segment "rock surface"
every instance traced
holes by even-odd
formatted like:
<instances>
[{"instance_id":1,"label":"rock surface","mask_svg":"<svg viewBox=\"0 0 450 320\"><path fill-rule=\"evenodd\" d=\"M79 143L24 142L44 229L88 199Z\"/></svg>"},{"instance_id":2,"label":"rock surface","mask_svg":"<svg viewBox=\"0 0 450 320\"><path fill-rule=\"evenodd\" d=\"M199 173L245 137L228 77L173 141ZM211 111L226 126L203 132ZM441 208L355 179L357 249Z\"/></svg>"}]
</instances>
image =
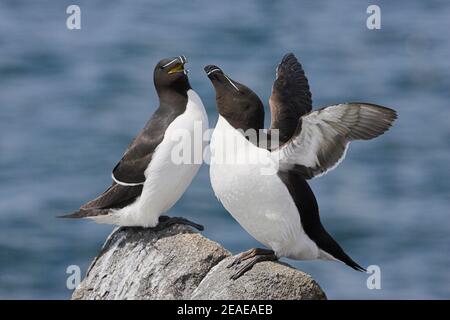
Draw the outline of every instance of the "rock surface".
<instances>
[{"instance_id":1,"label":"rock surface","mask_svg":"<svg viewBox=\"0 0 450 320\"><path fill-rule=\"evenodd\" d=\"M326 299L326 296L315 281L308 275L286 264L277 262L262 262L258 263L249 271L235 281L229 279L235 269L228 269L226 266L233 261L233 257L228 257L222 261L209 272L205 278L193 292L191 299L209 300L214 299L243 300L241 299L264 300L268 299L281 300L287 300L300 299L304 300L319 299Z\"/></svg>"},{"instance_id":2,"label":"rock surface","mask_svg":"<svg viewBox=\"0 0 450 320\"><path fill-rule=\"evenodd\" d=\"M285 264L274 262L264 262L256 264L251 270L235 281L229 279L234 270L225 268L231 260L230 253L220 245L204 237L187 226L177 225L157 232L141 228L119 228L112 232L99 254L91 264L85 278L73 293L72 299L230 299L326 299L325 295L317 283L308 275Z\"/></svg>"}]
</instances>

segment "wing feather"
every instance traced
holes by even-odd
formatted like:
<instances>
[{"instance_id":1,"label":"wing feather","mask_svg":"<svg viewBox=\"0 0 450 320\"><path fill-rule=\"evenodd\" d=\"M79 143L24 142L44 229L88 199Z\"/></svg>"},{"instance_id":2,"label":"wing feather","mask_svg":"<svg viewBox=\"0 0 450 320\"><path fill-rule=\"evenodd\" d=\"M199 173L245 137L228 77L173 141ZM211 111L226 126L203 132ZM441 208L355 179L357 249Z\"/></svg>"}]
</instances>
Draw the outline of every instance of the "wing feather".
<instances>
[{"instance_id":1,"label":"wing feather","mask_svg":"<svg viewBox=\"0 0 450 320\"><path fill-rule=\"evenodd\" d=\"M150 163L154 153L159 144L163 141L166 130L172 121L181 114L185 110L171 110L174 108L158 108L139 135L135 138L126 151L122 158L113 170L112 175L114 181L125 186L132 186L141 185L146 181L145 171Z\"/></svg>"},{"instance_id":2,"label":"wing feather","mask_svg":"<svg viewBox=\"0 0 450 320\"><path fill-rule=\"evenodd\" d=\"M309 113L301 117L296 130L291 139L277 151L280 161L280 170L296 170L308 179L319 176L334 168L343 160L349 143L354 140L368 140L379 136L389 129L397 117L396 112L391 109L373 104L361 103L345 103L324 108Z\"/></svg>"},{"instance_id":3,"label":"wing feather","mask_svg":"<svg viewBox=\"0 0 450 320\"><path fill-rule=\"evenodd\" d=\"M99 196L80 207L81 210L102 209L121 208L129 204L139 197L142 191L143 186L124 186L114 183L114 184Z\"/></svg>"},{"instance_id":4,"label":"wing feather","mask_svg":"<svg viewBox=\"0 0 450 320\"><path fill-rule=\"evenodd\" d=\"M275 129L279 130L280 145L289 140L295 131L300 117L312 110L312 105L311 94L306 76L300 63L292 53L288 53L283 58L277 68L277 76L272 88L272 93L269 102L271 113L271 126L269 130L269 134Z\"/></svg>"}]
</instances>

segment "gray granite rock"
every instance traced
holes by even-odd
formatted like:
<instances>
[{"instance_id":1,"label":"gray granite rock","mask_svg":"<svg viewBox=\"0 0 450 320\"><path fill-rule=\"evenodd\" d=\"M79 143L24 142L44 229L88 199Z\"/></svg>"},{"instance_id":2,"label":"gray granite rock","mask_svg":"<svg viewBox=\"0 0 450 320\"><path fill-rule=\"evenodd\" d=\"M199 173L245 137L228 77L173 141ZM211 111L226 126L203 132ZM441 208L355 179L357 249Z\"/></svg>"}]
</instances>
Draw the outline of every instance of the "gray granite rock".
<instances>
[{"instance_id":1,"label":"gray granite rock","mask_svg":"<svg viewBox=\"0 0 450 320\"><path fill-rule=\"evenodd\" d=\"M285 264L274 262L264 262L256 264L251 270L235 281L229 279L234 269L227 269L226 265L231 261L230 253L220 245L204 237L187 226L176 225L160 231L140 228L119 228L112 232L99 254L92 263L84 279L73 293L72 299L231 299L326 299L325 295L317 283L308 275Z\"/></svg>"},{"instance_id":2,"label":"gray granite rock","mask_svg":"<svg viewBox=\"0 0 450 320\"><path fill-rule=\"evenodd\" d=\"M120 228L114 231L107 240L98 256L91 265L84 280L80 284L73 294L72 299L189 299L192 292L213 266L231 254L218 244L193 231L190 227L177 225L157 232L141 228Z\"/></svg>"},{"instance_id":3,"label":"gray granite rock","mask_svg":"<svg viewBox=\"0 0 450 320\"><path fill-rule=\"evenodd\" d=\"M194 291L192 295L191 299L200 299L205 300L216 299L239 300L245 299L264 300L268 299L283 300L302 299L300 300L321 299L326 299L326 296L318 284L309 275L286 264L277 262L261 262L256 264L252 269L236 280L230 280L230 276L235 272L235 268L228 269L226 266L232 261L234 257L228 257L213 268Z\"/></svg>"}]
</instances>

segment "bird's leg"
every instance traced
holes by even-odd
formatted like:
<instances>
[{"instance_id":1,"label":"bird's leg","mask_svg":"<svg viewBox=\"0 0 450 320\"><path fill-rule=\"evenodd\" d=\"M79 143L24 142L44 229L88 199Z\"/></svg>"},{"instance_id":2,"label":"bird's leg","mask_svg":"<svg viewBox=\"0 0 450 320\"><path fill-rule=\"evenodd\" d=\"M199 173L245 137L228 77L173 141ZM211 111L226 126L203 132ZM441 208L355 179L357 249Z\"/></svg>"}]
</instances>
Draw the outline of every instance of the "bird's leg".
<instances>
[{"instance_id":1,"label":"bird's leg","mask_svg":"<svg viewBox=\"0 0 450 320\"><path fill-rule=\"evenodd\" d=\"M273 254L275 253L271 250L260 248L253 248L238 255L226 268L230 268L241 263L241 262L254 257L257 255L268 255Z\"/></svg>"},{"instance_id":2,"label":"bird's leg","mask_svg":"<svg viewBox=\"0 0 450 320\"><path fill-rule=\"evenodd\" d=\"M182 224L190 226L195 228L200 231L204 231L204 227L201 225L193 222L187 219L180 217L159 216L159 222L155 229L161 230L170 226L177 224Z\"/></svg>"},{"instance_id":3,"label":"bird's leg","mask_svg":"<svg viewBox=\"0 0 450 320\"><path fill-rule=\"evenodd\" d=\"M233 274L230 278L232 280L236 280L252 268L256 263L264 261L274 261L279 259L272 250L262 249L256 248L243 253L235 261L239 259L237 263L231 265L236 265L245 260L250 260L238 269L237 272Z\"/></svg>"}]
</instances>

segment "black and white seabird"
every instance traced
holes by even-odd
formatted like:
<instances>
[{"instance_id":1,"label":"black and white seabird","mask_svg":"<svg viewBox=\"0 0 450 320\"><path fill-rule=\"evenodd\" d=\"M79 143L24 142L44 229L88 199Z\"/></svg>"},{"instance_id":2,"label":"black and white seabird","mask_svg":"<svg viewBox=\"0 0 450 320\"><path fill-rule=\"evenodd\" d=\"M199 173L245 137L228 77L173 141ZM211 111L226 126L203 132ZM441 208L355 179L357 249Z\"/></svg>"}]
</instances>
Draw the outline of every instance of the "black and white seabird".
<instances>
[{"instance_id":1,"label":"black and white seabird","mask_svg":"<svg viewBox=\"0 0 450 320\"><path fill-rule=\"evenodd\" d=\"M324 174L339 164L343 159L349 143L354 140L368 140L376 137L388 130L397 116L395 110L368 103L345 103L331 106L312 111L312 102L308 82L301 65L291 52L284 57L277 68L277 74L269 101L272 117L268 137L278 129L280 143L278 148L264 147L247 139L243 133L250 129L259 130L264 128L264 106L256 94L246 86L231 79L218 67L211 64L204 69L216 90L216 100L219 116L210 144L211 152L210 177L215 194L223 205L249 234L270 249L252 249L239 255L229 267L238 266L238 270L231 278L237 279L259 261L276 260L281 257L303 260L318 259L340 261L359 271L366 270L351 259L325 229L320 220L317 201L306 180ZM264 173L268 162L277 164L272 174ZM226 155L226 161L218 155ZM259 159L254 162L247 159Z\"/></svg>"},{"instance_id":2,"label":"black and white seabird","mask_svg":"<svg viewBox=\"0 0 450 320\"><path fill-rule=\"evenodd\" d=\"M159 99L159 106L143 129L129 146L122 158L112 171L112 185L100 196L82 206L79 211L62 217L73 218L90 218L99 223L113 224L123 226L155 227L160 222L161 227L176 223L189 224L197 228L203 228L199 225L182 218L171 218L160 215L169 210L179 199L190 184L200 167L201 161L189 163L180 163L172 160L172 152L174 148L190 150L195 145L204 147L203 134L208 128L208 121L206 111L200 98L190 85L184 65L187 61L184 56L162 59L154 68L154 83ZM190 134L190 139L179 139L180 134ZM201 128L201 133L195 132L194 128ZM191 141L195 139L200 141Z\"/></svg>"}]
</instances>

